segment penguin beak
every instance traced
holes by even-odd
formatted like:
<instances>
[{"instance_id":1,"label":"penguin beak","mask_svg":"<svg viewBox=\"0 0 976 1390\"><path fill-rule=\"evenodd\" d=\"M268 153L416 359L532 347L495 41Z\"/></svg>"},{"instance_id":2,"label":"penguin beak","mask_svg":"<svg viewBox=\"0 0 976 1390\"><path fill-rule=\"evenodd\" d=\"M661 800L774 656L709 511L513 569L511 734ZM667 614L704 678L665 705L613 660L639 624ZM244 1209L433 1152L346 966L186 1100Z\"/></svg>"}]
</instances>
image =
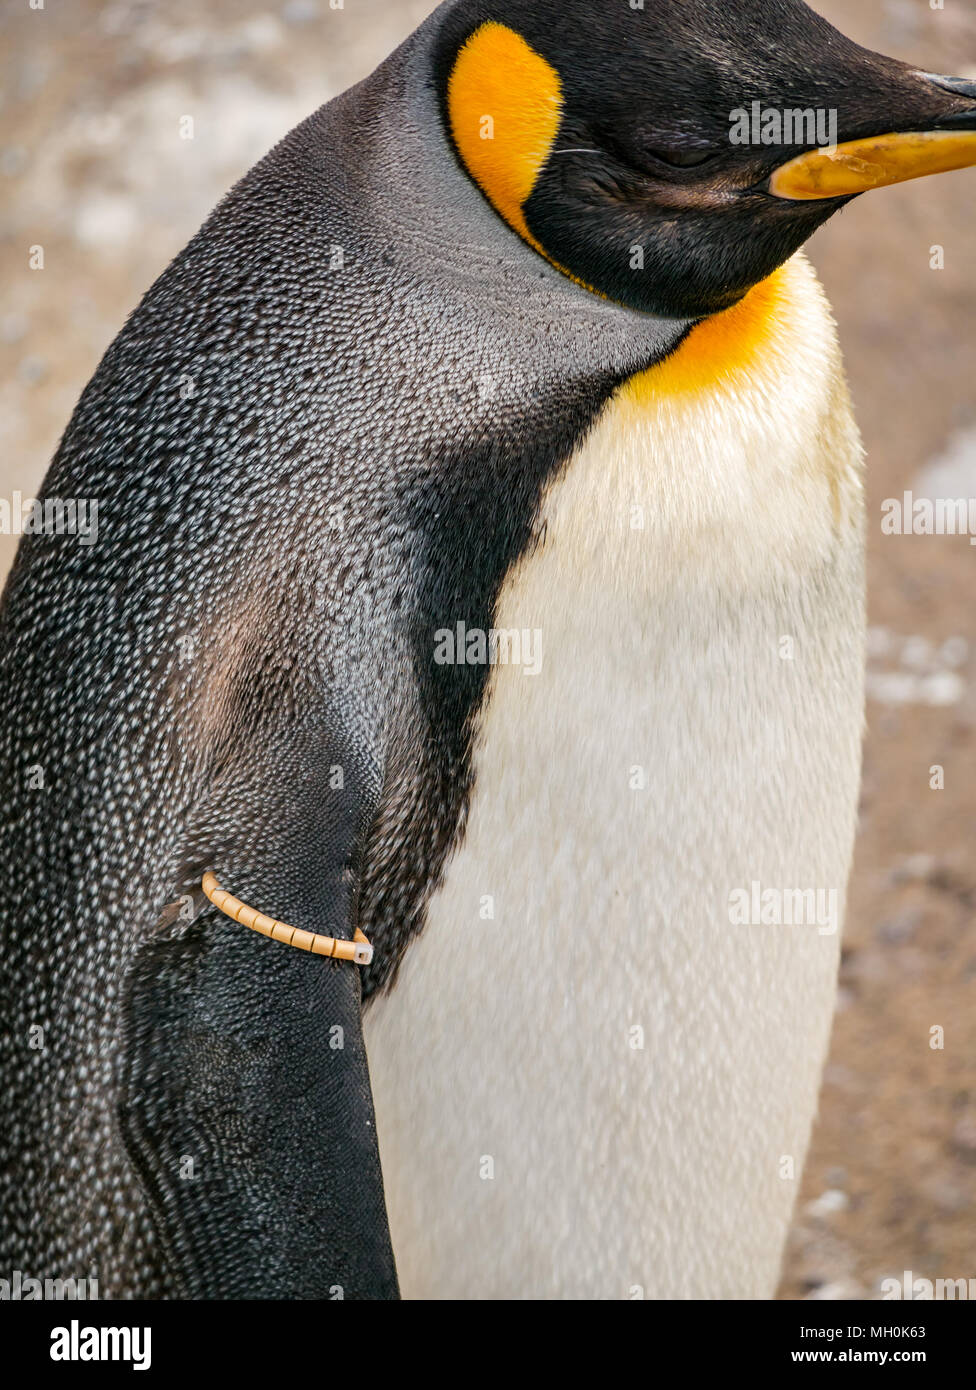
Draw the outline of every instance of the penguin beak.
<instances>
[{"instance_id":1,"label":"penguin beak","mask_svg":"<svg viewBox=\"0 0 976 1390\"><path fill-rule=\"evenodd\" d=\"M799 201L853 196L877 188L927 175L976 166L976 82L927 74L919 74L936 86L974 104L969 110L959 108L938 119L932 129L884 134L810 150L781 165L770 178L767 191L780 198Z\"/></svg>"}]
</instances>

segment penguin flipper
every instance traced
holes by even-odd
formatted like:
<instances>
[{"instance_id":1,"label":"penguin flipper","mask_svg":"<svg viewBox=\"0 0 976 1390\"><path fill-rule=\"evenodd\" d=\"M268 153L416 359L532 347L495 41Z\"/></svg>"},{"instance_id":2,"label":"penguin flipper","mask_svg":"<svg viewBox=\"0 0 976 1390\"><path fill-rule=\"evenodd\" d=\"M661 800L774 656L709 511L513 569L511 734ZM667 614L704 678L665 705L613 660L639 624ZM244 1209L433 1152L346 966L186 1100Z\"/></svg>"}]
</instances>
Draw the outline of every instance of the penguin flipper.
<instances>
[{"instance_id":1,"label":"penguin flipper","mask_svg":"<svg viewBox=\"0 0 976 1390\"><path fill-rule=\"evenodd\" d=\"M156 941L141 952L130 987L127 1094L121 1122L128 1149L142 1180L180 1294L191 1298L381 1298L397 1296L361 1023L359 970L350 963L320 960L239 927L210 920L193 925L182 938Z\"/></svg>"},{"instance_id":2,"label":"penguin flipper","mask_svg":"<svg viewBox=\"0 0 976 1390\"><path fill-rule=\"evenodd\" d=\"M183 915L166 912L167 922L140 949L127 978L120 1125L128 1152L143 1185L165 1256L173 1296L195 1298L397 1298L398 1288L388 1228L361 1018L360 967L323 958L268 939L227 918L193 894ZM292 922L337 936L352 937L354 895L342 880L346 861L333 820L326 858L316 826L326 818L301 817L300 843L265 841L265 866L224 882L257 906L279 911ZM289 863L320 865L306 888L282 868ZM320 857L309 861L311 834Z\"/></svg>"}]
</instances>

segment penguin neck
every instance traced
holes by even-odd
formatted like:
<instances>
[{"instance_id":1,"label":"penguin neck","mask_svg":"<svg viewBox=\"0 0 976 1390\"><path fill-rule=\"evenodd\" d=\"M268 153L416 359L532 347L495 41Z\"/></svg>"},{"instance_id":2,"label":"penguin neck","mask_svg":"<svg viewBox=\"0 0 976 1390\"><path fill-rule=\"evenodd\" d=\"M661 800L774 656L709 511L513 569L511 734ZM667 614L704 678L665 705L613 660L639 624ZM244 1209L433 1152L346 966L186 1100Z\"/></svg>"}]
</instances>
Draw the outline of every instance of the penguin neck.
<instances>
[{"instance_id":1,"label":"penguin neck","mask_svg":"<svg viewBox=\"0 0 976 1390\"><path fill-rule=\"evenodd\" d=\"M676 350L661 362L629 378L619 395L637 405L656 403L670 396L699 396L754 370L762 361L765 353L782 328L790 307L789 296L790 270L783 266L750 290L737 304L700 322L683 339Z\"/></svg>"}]
</instances>

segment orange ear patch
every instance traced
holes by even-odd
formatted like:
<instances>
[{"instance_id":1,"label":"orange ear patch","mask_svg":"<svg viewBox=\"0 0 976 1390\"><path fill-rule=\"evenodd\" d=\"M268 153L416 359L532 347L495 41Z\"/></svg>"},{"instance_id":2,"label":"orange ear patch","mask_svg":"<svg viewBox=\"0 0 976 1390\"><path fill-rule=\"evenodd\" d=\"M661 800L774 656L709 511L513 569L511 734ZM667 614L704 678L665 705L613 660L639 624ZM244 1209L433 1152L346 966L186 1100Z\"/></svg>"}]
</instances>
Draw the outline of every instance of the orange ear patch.
<instances>
[{"instance_id":1,"label":"orange ear patch","mask_svg":"<svg viewBox=\"0 0 976 1390\"><path fill-rule=\"evenodd\" d=\"M527 228L523 207L550 152L559 129L562 107L562 85L557 71L516 32L496 22L486 22L474 32L460 51L448 83L448 110L453 138L468 172L504 220L536 250L542 250Z\"/></svg>"}]
</instances>

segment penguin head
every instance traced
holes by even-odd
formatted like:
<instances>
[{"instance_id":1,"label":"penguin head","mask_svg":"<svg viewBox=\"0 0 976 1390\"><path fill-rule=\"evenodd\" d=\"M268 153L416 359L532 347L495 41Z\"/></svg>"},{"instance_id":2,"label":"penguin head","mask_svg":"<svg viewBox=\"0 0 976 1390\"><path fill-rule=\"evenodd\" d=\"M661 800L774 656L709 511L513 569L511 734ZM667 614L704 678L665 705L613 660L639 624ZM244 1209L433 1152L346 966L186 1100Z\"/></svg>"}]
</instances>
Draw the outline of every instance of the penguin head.
<instances>
[{"instance_id":1,"label":"penguin head","mask_svg":"<svg viewBox=\"0 0 976 1390\"><path fill-rule=\"evenodd\" d=\"M791 256L839 207L869 188L976 163L976 83L930 75L852 43L799 0L529 0L460 0L447 15L438 40L437 67L444 121L461 162L499 217L549 261L585 287L630 308L665 316L697 318L728 308Z\"/></svg>"}]
</instances>

